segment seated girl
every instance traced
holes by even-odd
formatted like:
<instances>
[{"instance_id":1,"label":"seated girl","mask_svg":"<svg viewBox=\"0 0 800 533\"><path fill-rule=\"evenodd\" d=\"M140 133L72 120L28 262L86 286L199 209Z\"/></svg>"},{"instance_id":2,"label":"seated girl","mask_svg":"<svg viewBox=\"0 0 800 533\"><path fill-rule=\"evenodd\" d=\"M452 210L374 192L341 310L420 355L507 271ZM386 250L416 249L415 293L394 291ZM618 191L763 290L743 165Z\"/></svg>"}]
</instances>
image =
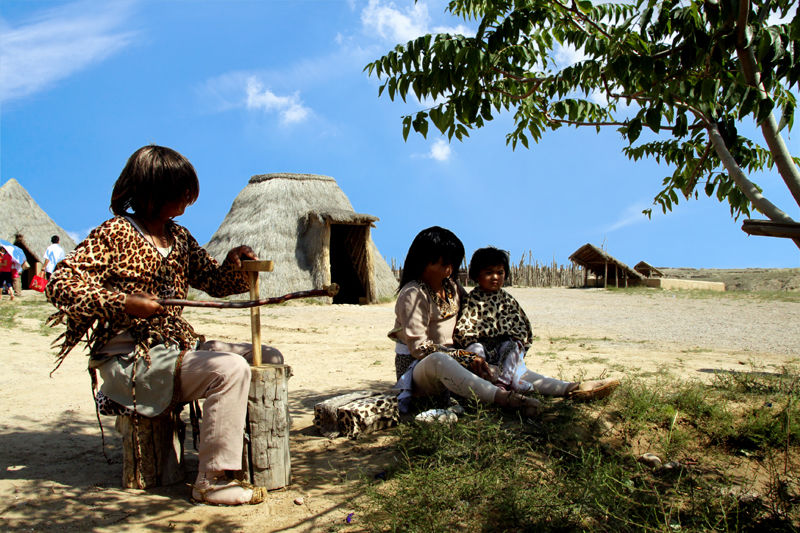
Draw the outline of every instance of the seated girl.
<instances>
[{"instance_id":1,"label":"seated girl","mask_svg":"<svg viewBox=\"0 0 800 533\"><path fill-rule=\"evenodd\" d=\"M222 505L258 503L266 498L265 487L248 487L227 478L225 471L242 469L243 438L251 372L247 359L253 353L251 344L206 340L183 318L181 306L163 307L158 300L164 298L184 298L190 286L217 297L248 291L250 282L240 268L242 259L257 259L250 246L232 248L221 265L200 246L187 229L173 222L199 195L199 182L193 165L179 153L163 146L144 146L131 155L113 187L110 207L115 216L96 227L59 265L45 288L48 300L60 310L51 317L54 323L66 323L66 332L62 336L58 364L83 340L90 350L89 368L94 380L98 372L103 380L101 391L105 397L138 414L152 418L170 410L175 404L205 399L199 438L199 471L191 495L196 501ZM281 363L282 355L275 349L263 347L266 362Z\"/></svg>"},{"instance_id":2,"label":"seated girl","mask_svg":"<svg viewBox=\"0 0 800 533\"><path fill-rule=\"evenodd\" d=\"M530 348L533 337L530 321L519 303L509 293L502 289L509 266L508 253L493 247L477 249L470 262L469 277L478 284L465 299L455 327L454 338L457 345L464 347L469 352L477 354L490 364L499 367L499 374L496 383L499 387L522 392L532 390L540 394L550 396L566 396L576 400L587 401L606 397L619 385L619 381L614 379L579 382L568 382L538 374L527 369L524 362L526 351Z\"/></svg>"}]
</instances>

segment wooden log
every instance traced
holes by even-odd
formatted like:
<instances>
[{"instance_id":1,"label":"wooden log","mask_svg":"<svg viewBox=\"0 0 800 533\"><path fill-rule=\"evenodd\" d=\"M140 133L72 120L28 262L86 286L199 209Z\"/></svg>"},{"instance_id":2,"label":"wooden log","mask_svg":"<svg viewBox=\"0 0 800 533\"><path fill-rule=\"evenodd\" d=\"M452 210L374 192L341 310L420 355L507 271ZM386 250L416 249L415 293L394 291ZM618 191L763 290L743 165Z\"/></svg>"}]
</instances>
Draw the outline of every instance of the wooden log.
<instances>
[{"instance_id":1,"label":"wooden log","mask_svg":"<svg viewBox=\"0 0 800 533\"><path fill-rule=\"evenodd\" d=\"M126 488L137 488L142 489L167 485L185 481L185 470L183 458L183 442L185 435L185 423L180 419L180 411L152 418L137 415L129 416L116 416L115 429L123 436L123 462L122 485Z\"/></svg>"},{"instance_id":2,"label":"wooden log","mask_svg":"<svg viewBox=\"0 0 800 533\"><path fill-rule=\"evenodd\" d=\"M247 435L245 440L242 477L253 485L265 487L270 490L286 487L290 484L291 468L289 441L290 422L288 408L288 379L291 374L291 367L283 364L264 364L257 367L251 367L251 383L248 400Z\"/></svg>"}]
</instances>

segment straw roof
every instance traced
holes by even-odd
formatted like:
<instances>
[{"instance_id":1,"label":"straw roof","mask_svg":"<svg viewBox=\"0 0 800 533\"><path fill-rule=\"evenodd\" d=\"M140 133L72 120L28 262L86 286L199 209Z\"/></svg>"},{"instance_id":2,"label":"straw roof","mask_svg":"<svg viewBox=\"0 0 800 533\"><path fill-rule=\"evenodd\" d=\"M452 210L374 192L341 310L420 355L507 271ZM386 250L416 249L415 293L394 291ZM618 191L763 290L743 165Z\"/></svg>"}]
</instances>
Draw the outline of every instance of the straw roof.
<instances>
[{"instance_id":1,"label":"straw roof","mask_svg":"<svg viewBox=\"0 0 800 533\"><path fill-rule=\"evenodd\" d=\"M599 277L603 277L607 271L609 279L615 279L617 270L619 270L621 274L634 279L644 279L644 276L610 255L603 250L587 243L574 252L568 259L590 271Z\"/></svg>"},{"instance_id":2,"label":"straw roof","mask_svg":"<svg viewBox=\"0 0 800 533\"><path fill-rule=\"evenodd\" d=\"M663 277L664 275L662 271L644 261L641 261L634 266L634 270L649 278L652 277Z\"/></svg>"},{"instance_id":3,"label":"straw roof","mask_svg":"<svg viewBox=\"0 0 800 533\"><path fill-rule=\"evenodd\" d=\"M332 177L311 174L273 173L253 176L235 199L223 222L205 247L212 255L221 260L231 248L244 244L251 246L260 258L274 261L274 271L260 274L261 294L271 296L320 287L330 280L330 260L326 248L330 239L329 224L359 225L368 229L379 219L370 215L356 213L347 197ZM380 299L392 295L397 285L396 278L370 238L367 244L371 250L374 297Z\"/></svg>"},{"instance_id":4,"label":"straw roof","mask_svg":"<svg viewBox=\"0 0 800 533\"><path fill-rule=\"evenodd\" d=\"M74 240L43 211L18 181L12 178L7 181L0 189L0 237L10 242L21 241L28 253L32 254L35 261L42 262L45 250L51 243L51 237L57 234L60 238L60 244L67 254L76 246Z\"/></svg>"}]
</instances>

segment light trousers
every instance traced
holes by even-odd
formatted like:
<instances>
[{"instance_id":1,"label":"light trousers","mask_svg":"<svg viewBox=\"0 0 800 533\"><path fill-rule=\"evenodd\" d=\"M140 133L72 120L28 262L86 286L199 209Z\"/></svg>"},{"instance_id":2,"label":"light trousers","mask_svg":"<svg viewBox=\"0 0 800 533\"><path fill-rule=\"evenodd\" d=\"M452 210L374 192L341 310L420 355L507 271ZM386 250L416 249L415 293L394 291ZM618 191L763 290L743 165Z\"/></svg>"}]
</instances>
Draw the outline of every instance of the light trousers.
<instances>
[{"instance_id":1,"label":"light trousers","mask_svg":"<svg viewBox=\"0 0 800 533\"><path fill-rule=\"evenodd\" d=\"M493 403L498 387L479 377L459 364L455 359L448 355L440 352L435 352L428 355L418 362L413 370L414 394L420 393L427 396L442 394L446 390L466 398L476 397L480 401L487 404Z\"/></svg>"},{"instance_id":2,"label":"light trousers","mask_svg":"<svg viewBox=\"0 0 800 533\"><path fill-rule=\"evenodd\" d=\"M220 341L208 341L198 346L198 350L186 352L181 363L179 381L181 403L204 399L198 447L199 467L200 472L226 470L240 470L242 466L243 439L251 378L250 363L252 359L252 343L228 343ZM265 363L279 364L283 362L282 353L271 347L262 345L262 358Z\"/></svg>"},{"instance_id":3,"label":"light trousers","mask_svg":"<svg viewBox=\"0 0 800 533\"><path fill-rule=\"evenodd\" d=\"M436 352L427 356L418 362L413 371L413 379L416 392L426 395L437 395L443 393L445 389L460 396L468 398L475 396L479 401L489 404L493 403L498 387L474 374L459 364L455 359L444 353ZM522 376L523 380L529 382L534 390L540 394L552 396L564 396L572 383L541 375L527 369Z\"/></svg>"}]
</instances>

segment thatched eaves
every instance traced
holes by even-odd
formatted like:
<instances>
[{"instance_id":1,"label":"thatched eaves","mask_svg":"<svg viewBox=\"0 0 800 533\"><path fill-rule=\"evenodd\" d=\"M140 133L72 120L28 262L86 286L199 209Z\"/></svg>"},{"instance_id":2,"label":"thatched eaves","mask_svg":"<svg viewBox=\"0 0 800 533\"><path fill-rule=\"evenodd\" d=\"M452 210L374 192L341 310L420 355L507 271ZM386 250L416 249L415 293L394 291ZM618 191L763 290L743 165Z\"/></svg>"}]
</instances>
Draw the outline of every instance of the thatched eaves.
<instances>
[{"instance_id":1,"label":"thatched eaves","mask_svg":"<svg viewBox=\"0 0 800 533\"><path fill-rule=\"evenodd\" d=\"M606 277L613 280L619 276L641 280L645 278L644 276L599 248L587 243L574 252L569 258L569 260L583 267L594 274L598 277Z\"/></svg>"},{"instance_id":2,"label":"thatched eaves","mask_svg":"<svg viewBox=\"0 0 800 533\"><path fill-rule=\"evenodd\" d=\"M0 238L13 243L18 242L24 246L29 263L38 262L43 262L43 256L46 249L51 243L51 237L57 234L60 238L60 244L67 254L76 246L74 240L47 215L18 181L12 178L7 181L0 189Z\"/></svg>"},{"instance_id":3,"label":"thatched eaves","mask_svg":"<svg viewBox=\"0 0 800 533\"><path fill-rule=\"evenodd\" d=\"M332 210L312 211L307 213L305 219L307 223L315 222L322 223L345 224L361 224L375 227L374 223L380 218L370 215L357 213L343 209L330 209Z\"/></svg>"}]
</instances>

